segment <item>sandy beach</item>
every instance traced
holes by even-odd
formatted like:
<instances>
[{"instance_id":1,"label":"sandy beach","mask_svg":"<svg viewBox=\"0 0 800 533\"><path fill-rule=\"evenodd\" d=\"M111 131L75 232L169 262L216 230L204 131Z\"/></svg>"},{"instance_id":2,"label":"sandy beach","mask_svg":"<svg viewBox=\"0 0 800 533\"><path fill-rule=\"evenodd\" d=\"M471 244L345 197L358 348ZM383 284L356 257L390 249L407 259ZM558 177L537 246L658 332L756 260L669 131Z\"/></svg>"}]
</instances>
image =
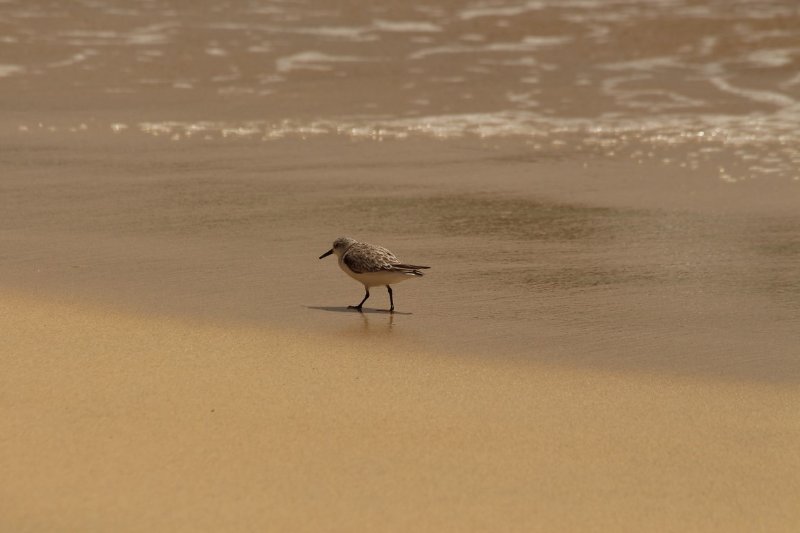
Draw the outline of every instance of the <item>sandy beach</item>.
<instances>
[{"instance_id":1,"label":"sandy beach","mask_svg":"<svg viewBox=\"0 0 800 533\"><path fill-rule=\"evenodd\" d=\"M525 362L435 354L382 333L332 337L297 331L247 327L227 327L5 296L2 312L4 343L2 469L6 474L2 492L3 529L21 531L251 531L344 531L585 530L788 530L797 524L798 398L797 389L567 370Z\"/></svg>"},{"instance_id":2,"label":"sandy beach","mask_svg":"<svg viewBox=\"0 0 800 533\"><path fill-rule=\"evenodd\" d=\"M166 0L137 4L108 0L58 7L46 2L11 0L0 4L0 147L0 532L211 531L795 531L800 529L800 276L799 12L793 2L549 2L380 2L332 7L296 2L196 4ZM432 266L423 277L394 286L394 314L384 290L374 289L361 314L346 307L361 300L364 290L321 255L342 234L387 247L405 261Z\"/></svg>"}]
</instances>

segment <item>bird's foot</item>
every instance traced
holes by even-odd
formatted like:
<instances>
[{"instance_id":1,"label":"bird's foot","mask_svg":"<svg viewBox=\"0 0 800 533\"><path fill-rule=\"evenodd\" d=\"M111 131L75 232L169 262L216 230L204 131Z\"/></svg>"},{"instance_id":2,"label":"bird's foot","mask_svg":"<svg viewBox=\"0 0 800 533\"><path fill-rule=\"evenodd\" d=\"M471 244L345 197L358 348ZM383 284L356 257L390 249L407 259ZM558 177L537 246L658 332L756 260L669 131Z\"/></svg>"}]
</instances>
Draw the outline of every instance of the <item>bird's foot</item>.
<instances>
[{"instance_id":1,"label":"bird's foot","mask_svg":"<svg viewBox=\"0 0 800 533\"><path fill-rule=\"evenodd\" d=\"M349 308L347 309L354 309L360 312L362 312L362 306L360 305L355 306L351 305L347 307Z\"/></svg>"}]
</instances>

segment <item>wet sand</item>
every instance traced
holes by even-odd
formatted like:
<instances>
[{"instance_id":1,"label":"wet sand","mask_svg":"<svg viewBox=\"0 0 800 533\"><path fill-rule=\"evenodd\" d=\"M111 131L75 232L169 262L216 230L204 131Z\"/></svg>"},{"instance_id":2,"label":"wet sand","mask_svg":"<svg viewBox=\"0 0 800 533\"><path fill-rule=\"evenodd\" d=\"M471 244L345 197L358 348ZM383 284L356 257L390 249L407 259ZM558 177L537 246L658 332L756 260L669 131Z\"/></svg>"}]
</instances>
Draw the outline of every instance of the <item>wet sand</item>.
<instances>
[{"instance_id":1,"label":"wet sand","mask_svg":"<svg viewBox=\"0 0 800 533\"><path fill-rule=\"evenodd\" d=\"M277 324L333 333L362 326L362 318L345 311L363 296L362 288L340 272L333 259L316 260L340 234L387 246L404 259L434 266L425 277L396 287L397 310L412 314L394 316L392 333L440 351L529 358L558 365L792 384L800 382L798 307L800 288L792 268L797 252L796 186L792 182L726 184L651 166L575 156L547 161L524 159L524 146L470 141L353 141L346 139L291 140L276 142L192 142L177 144L90 132L77 139L57 134L54 146L46 136L10 138L4 193L11 201L2 215L4 259L0 271L8 287L150 314L195 317L221 323ZM370 309L387 309L386 292L377 290L367 304ZM368 327L385 327L384 317L368 316Z\"/></svg>"}]
</instances>

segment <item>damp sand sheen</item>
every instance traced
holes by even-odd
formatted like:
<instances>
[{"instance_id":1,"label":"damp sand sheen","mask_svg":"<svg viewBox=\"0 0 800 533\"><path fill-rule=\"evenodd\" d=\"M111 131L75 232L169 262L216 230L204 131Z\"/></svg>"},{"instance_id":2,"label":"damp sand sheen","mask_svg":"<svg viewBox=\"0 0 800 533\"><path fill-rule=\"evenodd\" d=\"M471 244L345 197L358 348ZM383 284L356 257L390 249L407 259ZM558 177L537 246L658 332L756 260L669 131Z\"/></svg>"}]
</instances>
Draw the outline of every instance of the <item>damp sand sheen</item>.
<instances>
[{"instance_id":1,"label":"damp sand sheen","mask_svg":"<svg viewBox=\"0 0 800 533\"><path fill-rule=\"evenodd\" d=\"M0 406L0 531L793 531L800 528L800 363L798 129L800 19L794 2L768 1L753 5L675 0L668 2L379 3L358 9L234 2L223 10L165 3L132 5L106 1L60 9L37 1L5 2L0 117L0 289ZM395 313L377 293L354 312L360 288L319 256L339 234L379 244L431 269L395 290Z\"/></svg>"}]
</instances>

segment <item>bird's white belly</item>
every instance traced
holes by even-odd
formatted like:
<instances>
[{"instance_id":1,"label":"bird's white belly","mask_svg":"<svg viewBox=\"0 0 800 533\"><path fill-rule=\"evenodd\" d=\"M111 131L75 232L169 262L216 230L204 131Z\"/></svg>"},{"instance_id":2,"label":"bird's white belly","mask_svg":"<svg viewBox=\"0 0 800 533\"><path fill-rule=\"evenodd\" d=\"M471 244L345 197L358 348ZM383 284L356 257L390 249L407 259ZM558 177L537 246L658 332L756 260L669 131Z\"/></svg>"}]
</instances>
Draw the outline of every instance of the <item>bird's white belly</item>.
<instances>
[{"instance_id":1,"label":"bird's white belly","mask_svg":"<svg viewBox=\"0 0 800 533\"><path fill-rule=\"evenodd\" d=\"M405 274L400 272L385 271L358 273L352 271L341 261L339 261L340 268L351 277L367 287L395 284L415 276L409 274Z\"/></svg>"}]
</instances>

